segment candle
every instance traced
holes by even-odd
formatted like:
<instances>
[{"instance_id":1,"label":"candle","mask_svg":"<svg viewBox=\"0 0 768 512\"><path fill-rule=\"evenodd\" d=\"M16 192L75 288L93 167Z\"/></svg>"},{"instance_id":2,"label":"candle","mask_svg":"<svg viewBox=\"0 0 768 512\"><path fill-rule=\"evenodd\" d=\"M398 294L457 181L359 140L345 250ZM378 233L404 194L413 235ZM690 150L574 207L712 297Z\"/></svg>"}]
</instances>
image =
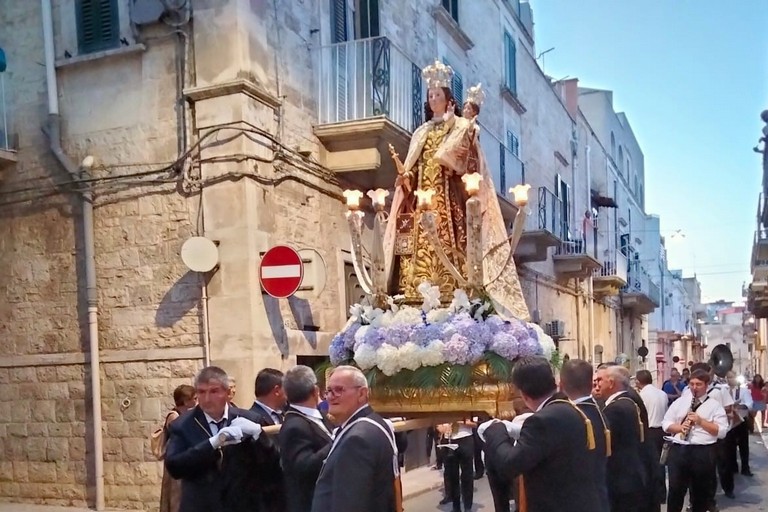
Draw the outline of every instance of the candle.
<instances>
[{"instance_id":1,"label":"candle","mask_svg":"<svg viewBox=\"0 0 768 512\"><path fill-rule=\"evenodd\" d=\"M358 210L360 206L360 201L363 196L362 192L358 190L346 190L342 193L346 200L346 204L349 210L352 211Z\"/></svg>"},{"instance_id":2,"label":"candle","mask_svg":"<svg viewBox=\"0 0 768 512\"><path fill-rule=\"evenodd\" d=\"M466 189L470 196L474 196L479 190L480 186L480 182L483 178L481 174L476 172L474 173L467 173L462 176L462 180L464 183Z\"/></svg>"},{"instance_id":3,"label":"candle","mask_svg":"<svg viewBox=\"0 0 768 512\"><path fill-rule=\"evenodd\" d=\"M514 195L514 201L517 206L522 207L527 205L528 201L528 192L531 187L529 184L522 184L514 187L508 191Z\"/></svg>"},{"instance_id":4,"label":"candle","mask_svg":"<svg viewBox=\"0 0 768 512\"><path fill-rule=\"evenodd\" d=\"M384 208L389 192L388 190L380 188L376 189L367 191L367 195L371 200L374 207L377 210Z\"/></svg>"},{"instance_id":5,"label":"candle","mask_svg":"<svg viewBox=\"0 0 768 512\"><path fill-rule=\"evenodd\" d=\"M431 206L433 198L435 191L432 189L426 189L424 190L417 190L413 192L417 196L418 206L420 209L429 209Z\"/></svg>"}]
</instances>

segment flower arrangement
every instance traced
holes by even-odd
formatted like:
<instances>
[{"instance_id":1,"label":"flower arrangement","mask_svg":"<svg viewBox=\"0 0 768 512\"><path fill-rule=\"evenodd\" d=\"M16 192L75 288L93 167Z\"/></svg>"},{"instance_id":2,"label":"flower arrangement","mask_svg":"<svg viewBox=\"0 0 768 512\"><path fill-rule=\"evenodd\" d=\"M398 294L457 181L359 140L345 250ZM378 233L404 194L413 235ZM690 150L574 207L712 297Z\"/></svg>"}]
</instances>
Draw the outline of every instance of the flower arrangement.
<instances>
[{"instance_id":1,"label":"flower arrangement","mask_svg":"<svg viewBox=\"0 0 768 512\"><path fill-rule=\"evenodd\" d=\"M452 301L448 307L441 307L439 287L424 282L417 288L424 300L420 308L402 304L403 296L388 297L389 309L375 308L367 304L356 304L350 308L350 318L346 326L331 342L330 357L331 365L354 364L367 373L370 379L380 378L397 387L466 387L482 378L491 381L508 381L513 361L520 356L541 355L556 363L557 354L553 340L537 325L512 318L505 319L496 314L490 300L481 298L471 300L463 290L456 290Z\"/></svg>"}]
</instances>

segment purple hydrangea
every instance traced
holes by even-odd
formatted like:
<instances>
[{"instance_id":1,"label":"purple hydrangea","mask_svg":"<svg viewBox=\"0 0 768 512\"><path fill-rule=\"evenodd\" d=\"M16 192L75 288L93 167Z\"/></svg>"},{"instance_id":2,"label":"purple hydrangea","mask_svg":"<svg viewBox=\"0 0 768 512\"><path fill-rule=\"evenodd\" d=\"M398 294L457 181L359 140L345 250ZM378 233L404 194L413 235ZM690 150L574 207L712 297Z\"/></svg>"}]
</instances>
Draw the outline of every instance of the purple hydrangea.
<instances>
[{"instance_id":1,"label":"purple hydrangea","mask_svg":"<svg viewBox=\"0 0 768 512\"><path fill-rule=\"evenodd\" d=\"M540 355L542 349L540 345L537 340L528 336L522 339L518 339L519 345L518 351L520 357Z\"/></svg>"},{"instance_id":2,"label":"purple hydrangea","mask_svg":"<svg viewBox=\"0 0 768 512\"><path fill-rule=\"evenodd\" d=\"M434 340L443 340L443 325L439 324L429 324L421 326L417 326L411 331L410 341L421 347L425 347Z\"/></svg>"},{"instance_id":3,"label":"purple hydrangea","mask_svg":"<svg viewBox=\"0 0 768 512\"><path fill-rule=\"evenodd\" d=\"M407 325L395 325L385 328L379 330L384 342L398 348L408 342L412 331L414 327Z\"/></svg>"},{"instance_id":4,"label":"purple hydrangea","mask_svg":"<svg viewBox=\"0 0 768 512\"><path fill-rule=\"evenodd\" d=\"M502 318L497 315L491 315L484 321L489 330L491 335L494 335L498 332L503 331L506 327L506 322Z\"/></svg>"},{"instance_id":5,"label":"purple hydrangea","mask_svg":"<svg viewBox=\"0 0 768 512\"><path fill-rule=\"evenodd\" d=\"M351 356L350 352L344 345L344 333L338 333L333 339L330 345L329 353L331 364L337 365L346 360Z\"/></svg>"},{"instance_id":6,"label":"purple hydrangea","mask_svg":"<svg viewBox=\"0 0 768 512\"><path fill-rule=\"evenodd\" d=\"M355 335L361 326L362 325L356 322L350 326L343 332L341 334L343 338L343 344L346 349L351 350L355 347Z\"/></svg>"},{"instance_id":7,"label":"purple hydrangea","mask_svg":"<svg viewBox=\"0 0 768 512\"><path fill-rule=\"evenodd\" d=\"M386 340L383 329L379 329L370 327L364 332L361 343L357 344L356 348L361 344L368 346L374 350L377 350Z\"/></svg>"},{"instance_id":8,"label":"purple hydrangea","mask_svg":"<svg viewBox=\"0 0 768 512\"><path fill-rule=\"evenodd\" d=\"M503 331L495 334L489 346L489 350L509 360L513 360L519 356L519 344L517 338L512 333Z\"/></svg>"},{"instance_id":9,"label":"purple hydrangea","mask_svg":"<svg viewBox=\"0 0 768 512\"><path fill-rule=\"evenodd\" d=\"M467 364L470 358L469 349L469 339L455 332L445 344L443 350L443 354L446 362L456 364Z\"/></svg>"}]
</instances>

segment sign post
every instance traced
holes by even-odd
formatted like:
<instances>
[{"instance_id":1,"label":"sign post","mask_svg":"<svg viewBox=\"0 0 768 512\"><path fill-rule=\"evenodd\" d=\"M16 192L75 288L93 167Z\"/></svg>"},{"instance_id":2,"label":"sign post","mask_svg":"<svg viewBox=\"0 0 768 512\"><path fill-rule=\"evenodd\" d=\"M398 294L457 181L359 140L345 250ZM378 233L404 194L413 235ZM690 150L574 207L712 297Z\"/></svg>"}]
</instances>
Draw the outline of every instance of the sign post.
<instances>
[{"instance_id":1,"label":"sign post","mask_svg":"<svg viewBox=\"0 0 768 512\"><path fill-rule=\"evenodd\" d=\"M260 266L260 280L263 290L272 297L280 299L292 296L299 288L303 279L303 264L300 255L292 248L285 246L276 246L269 249L262 258Z\"/></svg>"}]
</instances>

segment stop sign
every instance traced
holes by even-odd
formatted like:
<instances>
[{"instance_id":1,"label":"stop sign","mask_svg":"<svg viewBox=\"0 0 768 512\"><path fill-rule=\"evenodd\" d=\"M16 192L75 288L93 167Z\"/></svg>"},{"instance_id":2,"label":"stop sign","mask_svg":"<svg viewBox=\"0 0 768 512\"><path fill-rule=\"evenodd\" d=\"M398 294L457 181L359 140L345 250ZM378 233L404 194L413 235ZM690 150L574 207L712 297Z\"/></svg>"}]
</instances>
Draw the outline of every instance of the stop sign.
<instances>
[{"instance_id":1,"label":"stop sign","mask_svg":"<svg viewBox=\"0 0 768 512\"><path fill-rule=\"evenodd\" d=\"M287 298L294 294L301 284L303 277L303 265L300 255L292 248L285 246L275 246L268 250L262 258L260 268L260 280L262 287L266 293L275 298Z\"/></svg>"}]
</instances>

